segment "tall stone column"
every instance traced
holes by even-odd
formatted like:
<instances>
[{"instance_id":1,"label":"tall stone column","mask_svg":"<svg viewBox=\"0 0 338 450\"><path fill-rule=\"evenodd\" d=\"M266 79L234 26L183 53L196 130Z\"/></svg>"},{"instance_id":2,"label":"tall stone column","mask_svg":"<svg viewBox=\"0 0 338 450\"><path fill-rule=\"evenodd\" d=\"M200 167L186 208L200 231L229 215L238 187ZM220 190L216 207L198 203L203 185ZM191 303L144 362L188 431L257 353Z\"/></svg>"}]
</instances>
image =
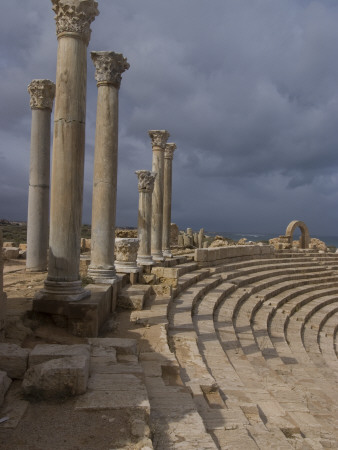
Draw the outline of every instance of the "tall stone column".
<instances>
[{"instance_id":1,"label":"tall stone column","mask_svg":"<svg viewBox=\"0 0 338 450\"><path fill-rule=\"evenodd\" d=\"M2 341L5 336L5 332L6 312L6 295L3 290L3 255L2 251L3 241L3 236L1 228L0 230L0 250L1 248L0 255L0 342Z\"/></svg>"},{"instance_id":2,"label":"tall stone column","mask_svg":"<svg viewBox=\"0 0 338 450\"><path fill-rule=\"evenodd\" d=\"M172 254L170 248L170 236L171 214L172 183L172 165L173 155L176 148L176 144L172 143L167 143L165 147L164 158L164 177L163 200L163 231L162 240L163 256L172 257Z\"/></svg>"},{"instance_id":3,"label":"tall stone column","mask_svg":"<svg viewBox=\"0 0 338 450\"><path fill-rule=\"evenodd\" d=\"M116 206L117 171L118 157L118 95L123 72L130 68L125 57L121 54L110 52L90 52L96 69L95 77L97 81L98 91L95 145L92 209L91 254L91 263L88 270L88 275L98 282L108 283L113 282L116 277L114 266L114 253Z\"/></svg>"},{"instance_id":4,"label":"tall stone column","mask_svg":"<svg viewBox=\"0 0 338 450\"><path fill-rule=\"evenodd\" d=\"M152 162L152 171L158 174L157 175L154 185L154 189L152 197L152 215L151 238L151 253L155 261L163 261L164 259L162 251L162 239L163 217L163 185L164 163L164 152L166 143L170 135L167 130L151 130L148 132L152 142L153 157Z\"/></svg>"},{"instance_id":5,"label":"tall stone column","mask_svg":"<svg viewBox=\"0 0 338 450\"><path fill-rule=\"evenodd\" d=\"M157 174L146 170L140 170L135 172L138 177L139 205L138 214L138 236L140 243L137 259L137 263L140 265L153 265L153 259L151 255L151 230L152 208L152 195L154 188L154 184Z\"/></svg>"},{"instance_id":6,"label":"tall stone column","mask_svg":"<svg viewBox=\"0 0 338 450\"><path fill-rule=\"evenodd\" d=\"M49 195L50 173L50 146L51 124L51 114L55 92L55 84L49 80L36 80L31 81L28 87L28 91L30 95L30 105L32 112L30 163L27 232L27 246L26 269L29 271L47 271L47 260L49 217Z\"/></svg>"},{"instance_id":7,"label":"tall stone column","mask_svg":"<svg viewBox=\"0 0 338 450\"><path fill-rule=\"evenodd\" d=\"M52 0L56 23L58 43L56 83L56 98L55 103L51 195L50 228L48 276L45 285L44 293L48 299L79 300L91 293L82 288L79 272L80 246L82 213L85 137L87 54L87 48L90 38L90 24L98 14L97 2L93 0Z\"/></svg>"}]
</instances>

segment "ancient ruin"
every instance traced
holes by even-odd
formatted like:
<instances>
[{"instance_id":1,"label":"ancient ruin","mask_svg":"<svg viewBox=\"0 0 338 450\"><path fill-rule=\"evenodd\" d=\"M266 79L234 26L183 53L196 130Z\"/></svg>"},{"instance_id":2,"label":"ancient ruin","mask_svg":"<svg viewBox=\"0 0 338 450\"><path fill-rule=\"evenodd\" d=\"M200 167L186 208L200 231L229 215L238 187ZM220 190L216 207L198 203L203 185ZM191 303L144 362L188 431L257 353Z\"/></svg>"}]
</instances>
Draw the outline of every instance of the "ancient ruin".
<instances>
[{"instance_id":1,"label":"ancient ruin","mask_svg":"<svg viewBox=\"0 0 338 450\"><path fill-rule=\"evenodd\" d=\"M162 261L164 260L162 248L163 218L163 194L164 172L164 154L167 141L170 136L167 130L150 130L149 135L152 141L152 149L153 153L152 166L152 171L157 174L154 185L154 188L152 196L152 216L151 239L151 251L154 261Z\"/></svg>"},{"instance_id":2,"label":"ancient ruin","mask_svg":"<svg viewBox=\"0 0 338 450\"><path fill-rule=\"evenodd\" d=\"M91 23L99 12L95 0L52 0L56 17L58 41L48 277L38 272L46 268L46 219L49 163L48 156L50 114L54 93L53 82L35 79L30 86L32 113L31 167L27 269L14 242L3 243L0 229L0 246L6 249L0 256L0 446L5 449L36 448L145 450L154 449L303 449L338 448L337 414L338 276L338 256L317 239L311 239L306 224L298 219L288 225L285 235L266 243L251 243L244 239L234 242L221 236L208 237L204 229L180 231L171 221L172 161L176 144L166 144L170 134L165 130L149 130L153 150L152 171L138 169L138 230L125 230L115 240L116 189L118 141L118 97L122 73L130 67L122 54L111 52L92 52L98 88L91 241L80 236L82 202L86 91L86 62ZM293 236L296 227L301 229L301 238L297 246ZM80 246L83 252L80 279ZM41 229L41 241L34 233ZM3 278L3 257L6 264Z\"/></svg>"},{"instance_id":3,"label":"ancient ruin","mask_svg":"<svg viewBox=\"0 0 338 450\"><path fill-rule=\"evenodd\" d=\"M30 95L30 106L32 110L31 141L30 166L27 227L27 246L26 269L32 271L47 271L47 265L48 236L49 218L49 195L50 173L50 153L51 115L55 93L55 84L49 80L33 80L28 87L28 91Z\"/></svg>"},{"instance_id":4,"label":"ancient ruin","mask_svg":"<svg viewBox=\"0 0 338 450\"><path fill-rule=\"evenodd\" d=\"M140 245L137 257L137 263L141 266L150 266L154 264L151 252L151 230L152 208L152 195L154 188L154 184L157 174L153 172L144 170L135 171L138 177L139 207L138 212L138 236Z\"/></svg>"},{"instance_id":5,"label":"ancient ruin","mask_svg":"<svg viewBox=\"0 0 338 450\"><path fill-rule=\"evenodd\" d=\"M172 143L167 143L165 147L164 158L164 165L163 188L163 227L162 242L163 256L167 257L171 257L172 255L170 248L170 231L171 217L172 178L172 163L174 152L177 149L176 144Z\"/></svg>"},{"instance_id":6,"label":"ancient ruin","mask_svg":"<svg viewBox=\"0 0 338 450\"><path fill-rule=\"evenodd\" d=\"M118 93L121 81L121 75L125 70L129 69L129 65L123 55L112 52L91 52L92 57L96 70L95 76L97 81L98 91L97 116L96 127L93 192L92 211L91 254L91 262L88 273L97 282L111 283L115 278L114 259L114 248L116 205L117 169L118 155Z\"/></svg>"}]
</instances>

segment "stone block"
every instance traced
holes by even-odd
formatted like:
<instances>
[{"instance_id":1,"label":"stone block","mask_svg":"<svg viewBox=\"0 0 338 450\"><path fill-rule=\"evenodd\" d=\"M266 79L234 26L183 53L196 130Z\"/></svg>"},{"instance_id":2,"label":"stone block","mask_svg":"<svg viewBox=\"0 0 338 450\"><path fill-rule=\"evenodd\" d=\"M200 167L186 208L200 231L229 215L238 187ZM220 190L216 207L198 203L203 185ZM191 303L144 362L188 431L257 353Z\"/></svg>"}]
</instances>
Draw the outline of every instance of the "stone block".
<instances>
[{"instance_id":1,"label":"stone block","mask_svg":"<svg viewBox=\"0 0 338 450\"><path fill-rule=\"evenodd\" d=\"M28 363L29 350L21 347L15 344L4 343L0 343L0 370L5 371L10 378L18 379L22 379L27 369Z\"/></svg>"},{"instance_id":2,"label":"stone block","mask_svg":"<svg viewBox=\"0 0 338 450\"><path fill-rule=\"evenodd\" d=\"M50 344L38 344L31 352L29 356L29 367L46 362L53 359L57 359L66 357L81 356L88 357L89 359L90 353L90 346L85 344L68 345Z\"/></svg>"},{"instance_id":3,"label":"stone block","mask_svg":"<svg viewBox=\"0 0 338 450\"><path fill-rule=\"evenodd\" d=\"M27 250L27 244L24 243L20 243L19 245L19 249L23 251Z\"/></svg>"},{"instance_id":4,"label":"stone block","mask_svg":"<svg viewBox=\"0 0 338 450\"><path fill-rule=\"evenodd\" d=\"M19 256L19 248L15 247L3 247L3 255L4 259L17 259Z\"/></svg>"},{"instance_id":5,"label":"stone block","mask_svg":"<svg viewBox=\"0 0 338 450\"><path fill-rule=\"evenodd\" d=\"M27 251L25 250L20 250L19 253L19 258L24 259L26 259Z\"/></svg>"},{"instance_id":6,"label":"stone block","mask_svg":"<svg viewBox=\"0 0 338 450\"><path fill-rule=\"evenodd\" d=\"M6 372L2 371L0 371L0 406L2 405L7 391L12 381L7 375Z\"/></svg>"},{"instance_id":7,"label":"stone block","mask_svg":"<svg viewBox=\"0 0 338 450\"><path fill-rule=\"evenodd\" d=\"M208 249L204 249L200 248L195 250L194 259L197 262L204 262L208 260Z\"/></svg>"},{"instance_id":8,"label":"stone block","mask_svg":"<svg viewBox=\"0 0 338 450\"><path fill-rule=\"evenodd\" d=\"M144 303L149 297L151 293L151 286L145 285L135 285L133 286L129 286L123 289L118 295L118 305L126 309L138 310L142 310Z\"/></svg>"},{"instance_id":9,"label":"stone block","mask_svg":"<svg viewBox=\"0 0 338 450\"><path fill-rule=\"evenodd\" d=\"M40 364L35 365L29 368L26 373L22 385L23 392L26 396L40 399L63 398L82 394L86 393L89 374L89 357L85 356L73 356L58 359L54 359Z\"/></svg>"},{"instance_id":10,"label":"stone block","mask_svg":"<svg viewBox=\"0 0 338 450\"><path fill-rule=\"evenodd\" d=\"M99 347L108 348L112 348L116 349L117 354L120 355L124 354L125 355L138 355L138 348L137 339L109 338L91 338L87 340L92 346Z\"/></svg>"},{"instance_id":11,"label":"stone block","mask_svg":"<svg viewBox=\"0 0 338 450\"><path fill-rule=\"evenodd\" d=\"M11 247L15 247L15 243L13 242L3 242L2 247L6 247L4 248Z\"/></svg>"}]
</instances>

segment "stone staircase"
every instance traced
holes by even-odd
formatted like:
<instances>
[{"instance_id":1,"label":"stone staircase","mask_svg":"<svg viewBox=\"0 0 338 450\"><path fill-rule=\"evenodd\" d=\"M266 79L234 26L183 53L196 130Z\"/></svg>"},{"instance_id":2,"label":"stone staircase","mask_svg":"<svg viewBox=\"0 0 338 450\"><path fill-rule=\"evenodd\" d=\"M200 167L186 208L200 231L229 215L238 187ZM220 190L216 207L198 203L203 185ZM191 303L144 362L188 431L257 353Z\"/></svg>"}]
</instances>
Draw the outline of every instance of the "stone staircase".
<instances>
[{"instance_id":1,"label":"stone staircase","mask_svg":"<svg viewBox=\"0 0 338 450\"><path fill-rule=\"evenodd\" d=\"M157 296L144 310L132 312L132 320L151 328L156 327L161 331L161 338L152 354L140 354L140 360L144 368L151 411L151 422L155 422L154 448L159 448L285 449L289 448L302 449L338 448L337 379L338 373L336 347L338 321L338 258L334 255L309 252L284 252L272 257L231 261L209 267L199 268L191 262L169 268L156 268L160 277L171 285L173 290L170 298Z\"/></svg>"}]
</instances>

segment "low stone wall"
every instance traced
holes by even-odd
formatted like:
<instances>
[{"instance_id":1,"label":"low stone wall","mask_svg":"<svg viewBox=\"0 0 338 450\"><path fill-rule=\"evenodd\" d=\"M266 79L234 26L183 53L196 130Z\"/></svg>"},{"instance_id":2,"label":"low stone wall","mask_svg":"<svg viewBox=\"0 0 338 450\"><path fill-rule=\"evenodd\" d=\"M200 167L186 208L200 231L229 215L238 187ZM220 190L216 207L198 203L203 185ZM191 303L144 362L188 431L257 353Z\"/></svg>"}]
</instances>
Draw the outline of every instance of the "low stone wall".
<instances>
[{"instance_id":1,"label":"low stone wall","mask_svg":"<svg viewBox=\"0 0 338 450\"><path fill-rule=\"evenodd\" d=\"M201 267L218 265L228 261L232 261L251 258L272 257L275 251L273 246L267 245L244 245L242 246L231 246L210 248L196 249L194 257L195 261Z\"/></svg>"}]
</instances>

